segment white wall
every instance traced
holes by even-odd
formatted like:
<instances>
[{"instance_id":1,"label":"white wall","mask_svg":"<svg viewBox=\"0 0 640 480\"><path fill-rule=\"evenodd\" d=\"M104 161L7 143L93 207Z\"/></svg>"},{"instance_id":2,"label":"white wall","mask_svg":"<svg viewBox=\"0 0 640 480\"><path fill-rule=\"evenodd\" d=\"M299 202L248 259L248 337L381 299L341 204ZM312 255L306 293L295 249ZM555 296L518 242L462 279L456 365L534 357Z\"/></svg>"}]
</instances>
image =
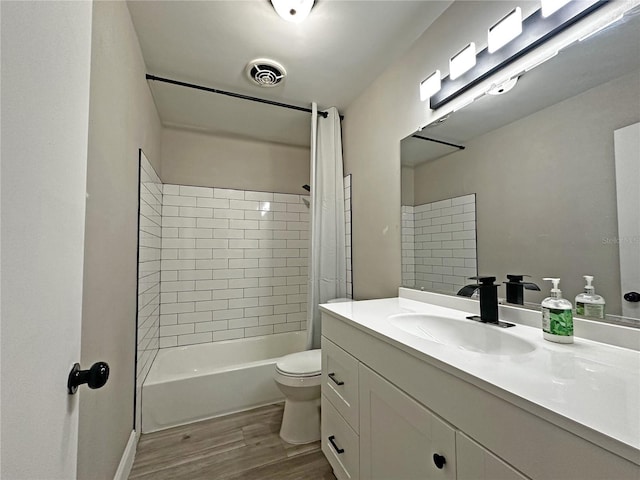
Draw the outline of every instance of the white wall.
<instances>
[{"instance_id":1,"label":"white wall","mask_svg":"<svg viewBox=\"0 0 640 480\"><path fill-rule=\"evenodd\" d=\"M87 366L98 360L107 361L111 368L109 383L100 390L85 390L81 395L78 457L78 478L113 478L132 431L134 419L134 365L136 352L135 335L137 268L138 207L138 152L141 147L159 174L160 122L145 76L146 70L135 31L125 1L94 2L92 36L89 147L87 178L87 192L82 340L82 365Z\"/></svg>"},{"instance_id":2,"label":"white wall","mask_svg":"<svg viewBox=\"0 0 640 480\"><path fill-rule=\"evenodd\" d=\"M303 185L309 183L310 154L308 148L284 145L246 139L234 138L172 128L164 128L162 134L162 163L161 175L163 182L171 184L214 187L281 193L304 194Z\"/></svg>"},{"instance_id":3,"label":"white wall","mask_svg":"<svg viewBox=\"0 0 640 480\"><path fill-rule=\"evenodd\" d=\"M71 367L80 357L80 341L88 117L92 4L88 2L3 2L1 6L2 54L2 301L2 462L0 477L8 479L75 478L78 434L78 396L69 396L66 390L66 380Z\"/></svg>"}]
</instances>

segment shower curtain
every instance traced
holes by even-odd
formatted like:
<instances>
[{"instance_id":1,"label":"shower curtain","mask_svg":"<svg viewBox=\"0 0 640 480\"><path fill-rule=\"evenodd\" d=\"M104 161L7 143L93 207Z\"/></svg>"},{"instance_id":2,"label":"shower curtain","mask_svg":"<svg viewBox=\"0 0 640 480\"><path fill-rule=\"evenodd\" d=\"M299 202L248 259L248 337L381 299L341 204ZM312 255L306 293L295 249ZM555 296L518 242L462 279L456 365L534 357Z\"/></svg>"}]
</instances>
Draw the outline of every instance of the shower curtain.
<instances>
[{"instance_id":1,"label":"shower curtain","mask_svg":"<svg viewBox=\"0 0 640 480\"><path fill-rule=\"evenodd\" d=\"M328 114L326 118L317 115L317 105L312 103L311 155L311 244L307 314L308 348L320 348L321 326L321 317L318 305L334 298L342 298L346 296L346 270L344 196L342 152L340 119L337 109L333 107L327 110Z\"/></svg>"}]
</instances>

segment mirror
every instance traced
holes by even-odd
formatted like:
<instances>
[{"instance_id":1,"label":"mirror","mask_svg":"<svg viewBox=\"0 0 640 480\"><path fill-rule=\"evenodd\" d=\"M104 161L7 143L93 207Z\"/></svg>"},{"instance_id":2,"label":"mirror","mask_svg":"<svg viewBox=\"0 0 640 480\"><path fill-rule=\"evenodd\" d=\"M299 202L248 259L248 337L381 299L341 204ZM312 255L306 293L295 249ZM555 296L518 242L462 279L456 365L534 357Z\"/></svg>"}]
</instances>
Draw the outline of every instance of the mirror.
<instances>
[{"instance_id":1,"label":"mirror","mask_svg":"<svg viewBox=\"0 0 640 480\"><path fill-rule=\"evenodd\" d=\"M635 8L614 24L591 36L564 49L553 58L522 75L513 89L501 95L486 95L441 121L435 122L401 141L402 206L412 207L472 194L476 195L477 253L478 274L496 276L500 283L507 281L506 274L526 274L542 291L525 290L525 305L539 304L549 293L551 286L542 277L560 277L563 296L571 301L585 289L583 275L593 275L596 292L606 298L608 315L621 315L622 296L618 247L614 144L614 131L640 121L640 8ZM461 284L449 289L432 288L450 293ZM505 297L505 288L499 288L499 297ZM410 241L403 236L403 245Z\"/></svg>"}]
</instances>

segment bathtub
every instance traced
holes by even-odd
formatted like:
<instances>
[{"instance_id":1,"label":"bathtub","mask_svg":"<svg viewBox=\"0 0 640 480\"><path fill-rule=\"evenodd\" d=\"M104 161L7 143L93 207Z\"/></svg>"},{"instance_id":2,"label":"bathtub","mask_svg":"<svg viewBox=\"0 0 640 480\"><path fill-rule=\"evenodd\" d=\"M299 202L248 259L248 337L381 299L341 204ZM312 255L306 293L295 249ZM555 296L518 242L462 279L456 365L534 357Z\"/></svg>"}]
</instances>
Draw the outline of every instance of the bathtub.
<instances>
[{"instance_id":1,"label":"bathtub","mask_svg":"<svg viewBox=\"0 0 640 480\"><path fill-rule=\"evenodd\" d=\"M143 384L142 391L142 432L146 433L244 410L284 400L273 379L276 360L284 355L305 350L307 331L301 331L188 346L160 349Z\"/></svg>"}]
</instances>

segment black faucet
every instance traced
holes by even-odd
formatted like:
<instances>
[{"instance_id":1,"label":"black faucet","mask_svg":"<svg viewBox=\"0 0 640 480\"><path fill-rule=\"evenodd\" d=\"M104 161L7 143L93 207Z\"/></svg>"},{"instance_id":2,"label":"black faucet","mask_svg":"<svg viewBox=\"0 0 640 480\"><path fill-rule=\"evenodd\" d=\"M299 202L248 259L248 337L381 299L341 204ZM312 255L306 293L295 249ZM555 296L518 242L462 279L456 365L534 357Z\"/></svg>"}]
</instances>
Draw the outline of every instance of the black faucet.
<instances>
[{"instance_id":1,"label":"black faucet","mask_svg":"<svg viewBox=\"0 0 640 480\"><path fill-rule=\"evenodd\" d=\"M475 285L471 284L473 285L467 285L461 288L457 293L457 295L468 297L472 297L474 293L478 290L479 286L480 285Z\"/></svg>"},{"instance_id":2,"label":"black faucet","mask_svg":"<svg viewBox=\"0 0 640 480\"><path fill-rule=\"evenodd\" d=\"M527 275L521 275L507 274L508 282L502 282L506 284L506 294L508 303L523 305L524 303L524 289L537 291L541 290L535 283L522 281L524 277L530 277Z\"/></svg>"},{"instance_id":3,"label":"black faucet","mask_svg":"<svg viewBox=\"0 0 640 480\"><path fill-rule=\"evenodd\" d=\"M470 277L470 279L479 281L477 284L466 285L459 290L458 295L471 296L475 290L479 290L480 304L480 316L472 316L466 318L499 326L504 328L514 326L514 324L499 321L498 316L498 299L497 290L499 285L495 284L496 277Z\"/></svg>"}]
</instances>

